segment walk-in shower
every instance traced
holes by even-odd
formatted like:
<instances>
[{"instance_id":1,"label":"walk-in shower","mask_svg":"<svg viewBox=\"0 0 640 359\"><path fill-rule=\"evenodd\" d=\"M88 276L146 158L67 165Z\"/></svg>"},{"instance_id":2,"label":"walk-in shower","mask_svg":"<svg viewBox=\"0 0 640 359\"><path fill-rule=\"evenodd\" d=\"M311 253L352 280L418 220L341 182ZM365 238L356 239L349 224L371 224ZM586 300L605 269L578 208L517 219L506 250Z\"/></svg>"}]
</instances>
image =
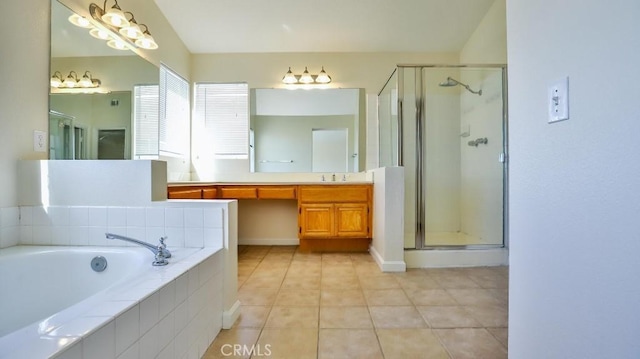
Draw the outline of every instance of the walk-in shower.
<instances>
[{"instance_id":1,"label":"walk-in shower","mask_svg":"<svg viewBox=\"0 0 640 359\"><path fill-rule=\"evenodd\" d=\"M507 148L506 129L506 69L503 65L473 66L449 66L413 65L397 67L380 93L378 102L380 166L403 166L405 170L405 249L451 249L499 248L504 246L507 168L506 159Z\"/></svg>"}]
</instances>

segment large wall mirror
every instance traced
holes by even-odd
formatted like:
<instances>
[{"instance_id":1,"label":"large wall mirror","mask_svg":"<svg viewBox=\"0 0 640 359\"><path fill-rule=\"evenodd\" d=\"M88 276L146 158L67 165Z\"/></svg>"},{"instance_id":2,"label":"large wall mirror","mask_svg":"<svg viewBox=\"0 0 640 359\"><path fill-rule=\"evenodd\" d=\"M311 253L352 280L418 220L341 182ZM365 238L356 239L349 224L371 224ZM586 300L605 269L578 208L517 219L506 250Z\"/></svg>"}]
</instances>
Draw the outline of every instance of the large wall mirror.
<instances>
[{"instance_id":1,"label":"large wall mirror","mask_svg":"<svg viewBox=\"0 0 640 359\"><path fill-rule=\"evenodd\" d=\"M85 74L100 81L100 86L92 89L63 89L51 87L49 123L50 144L49 155L50 159L130 159L132 151L134 98L133 94L135 85L159 84L159 71L156 66L128 50L116 50L107 46L105 41L92 37L88 29L73 25L68 18L75 13L61 2L51 0L51 50L50 75L58 74L63 81L69 74L77 76L80 81Z\"/></svg>"},{"instance_id":2,"label":"large wall mirror","mask_svg":"<svg viewBox=\"0 0 640 359\"><path fill-rule=\"evenodd\" d=\"M251 89L251 118L250 155L252 171L261 172L356 172L364 170L365 136L365 117L363 111L364 89L313 89L299 90L277 89Z\"/></svg>"}]
</instances>

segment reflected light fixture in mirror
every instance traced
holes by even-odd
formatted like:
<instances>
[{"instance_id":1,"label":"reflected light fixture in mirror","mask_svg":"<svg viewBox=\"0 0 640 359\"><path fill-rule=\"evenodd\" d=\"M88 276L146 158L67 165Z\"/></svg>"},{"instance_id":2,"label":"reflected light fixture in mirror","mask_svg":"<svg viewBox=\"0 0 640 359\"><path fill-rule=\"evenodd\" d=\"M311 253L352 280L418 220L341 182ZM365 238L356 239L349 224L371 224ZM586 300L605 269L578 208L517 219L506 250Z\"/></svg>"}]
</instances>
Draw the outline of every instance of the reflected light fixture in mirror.
<instances>
[{"instance_id":1,"label":"reflected light fixture in mirror","mask_svg":"<svg viewBox=\"0 0 640 359\"><path fill-rule=\"evenodd\" d=\"M303 84L307 85L312 84L327 84L332 81L331 77L327 73L322 66L321 72L317 75L310 74L306 66L304 72L300 75L296 75L292 72L290 66L283 78L282 82L289 85L296 84Z\"/></svg>"},{"instance_id":2,"label":"reflected light fixture in mirror","mask_svg":"<svg viewBox=\"0 0 640 359\"><path fill-rule=\"evenodd\" d=\"M55 71L50 80L50 86L54 88L79 89L97 88L101 85L101 81L98 79L94 79L90 71L85 71L82 79L78 79L77 73L71 70L67 77L63 81L62 75L59 71Z\"/></svg>"},{"instance_id":3,"label":"reflected light fixture in mirror","mask_svg":"<svg viewBox=\"0 0 640 359\"><path fill-rule=\"evenodd\" d=\"M70 22L75 25L82 28L89 28L89 29L93 28L93 26L90 21L83 17L75 13L68 17L69 22Z\"/></svg>"}]
</instances>

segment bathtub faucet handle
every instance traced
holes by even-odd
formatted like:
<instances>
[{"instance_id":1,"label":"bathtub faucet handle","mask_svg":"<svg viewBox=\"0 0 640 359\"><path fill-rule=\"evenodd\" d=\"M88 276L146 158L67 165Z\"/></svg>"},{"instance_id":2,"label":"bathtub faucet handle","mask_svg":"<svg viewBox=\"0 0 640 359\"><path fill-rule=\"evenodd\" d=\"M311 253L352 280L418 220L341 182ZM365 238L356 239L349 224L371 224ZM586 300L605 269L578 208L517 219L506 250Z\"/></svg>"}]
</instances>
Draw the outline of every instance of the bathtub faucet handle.
<instances>
[{"instance_id":1,"label":"bathtub faucet handle","mask_svg":"<svg viewBox=\"0 0 640 359\"><path fill-rule=\"evenodd\" d=\"M165 236L161 236L159 240L160 244L159 243L158 248L157 255L163 256L161 257L165 258L169 258L172 256L171 255L170 251L166 249L167 247L165 243L165 240L169 237Z\"/></svg>"},{"instance_id":2,"label":"bathtub faucet handle","mask_svg":"<svg viewBox=\"0 0 640 359\"><path fill-rule=\"evenodd\" d=\"M152 263L153 266L164 266L168 264L169 263L166 258L165 253L165 249L161 248L163 244L159 245L158 245L156 254L155 255L155 259Z\"/></svg>"}]
</instances>

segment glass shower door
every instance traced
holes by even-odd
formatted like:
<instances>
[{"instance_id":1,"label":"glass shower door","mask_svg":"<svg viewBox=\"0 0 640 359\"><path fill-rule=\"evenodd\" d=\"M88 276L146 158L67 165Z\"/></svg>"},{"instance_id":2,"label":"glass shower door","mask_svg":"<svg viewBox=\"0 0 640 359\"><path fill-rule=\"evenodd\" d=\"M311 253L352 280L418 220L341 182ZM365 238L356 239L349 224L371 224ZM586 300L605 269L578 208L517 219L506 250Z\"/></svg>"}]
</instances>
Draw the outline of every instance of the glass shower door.
<instances>
[{"instance_id":1,"label":"glass shower door","mask_svg":"<svg viewBox=\"0 0 640 359\"><path fill-rule=\"evenodd\" d=\"M504 66L475 67L457 66L399 66L396 72L398 93L397 108L400 117L398 129L399 162L405 169L405 248L464 248L504 246L504 213L506 173L505 153L506 143L506 109L504 97ZM384 100L385 89L394 87L387 85L381 93L380 102Z\"/></svg>"},{"instance_id":2,"label":"glass shower door","mask_svg":"<svg viewBox=\"0 0 640 359\"><path fill-rule=\"evenodd\" d=\"M505 145L504 132L503 68L466 68L422 68L424 100L424 151L423 164L424 168L423 185L425 197L424 226L424 247L457 246L502 246L504 242L504 184L505 174L504 161Z\"/></svg>"}]
</instances>

